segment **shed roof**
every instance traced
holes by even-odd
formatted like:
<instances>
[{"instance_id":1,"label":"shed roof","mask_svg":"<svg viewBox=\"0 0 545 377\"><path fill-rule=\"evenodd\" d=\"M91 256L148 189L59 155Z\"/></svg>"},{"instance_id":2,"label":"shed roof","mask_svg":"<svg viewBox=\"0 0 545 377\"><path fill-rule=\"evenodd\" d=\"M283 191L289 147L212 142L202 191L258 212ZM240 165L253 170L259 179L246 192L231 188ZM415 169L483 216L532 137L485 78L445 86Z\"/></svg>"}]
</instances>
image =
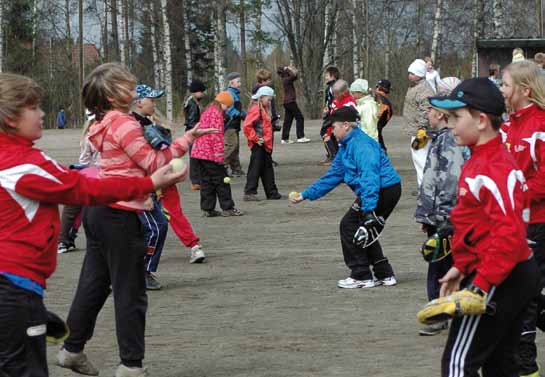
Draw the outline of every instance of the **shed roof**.
<instances>
[{"instance_id":1,"label":"shed roof","mask_svg":"<svg viewBox=\"0 0 545 377\"><path fill-rule=\"evenodd\" d=\"M518 47L522 48L541 47L545 47L545 39L541 38L532 38L528 39L518 38L511 38L507 39L479 39L477 42L477 48L514 48Z\"/></svg>"}]
</instances>

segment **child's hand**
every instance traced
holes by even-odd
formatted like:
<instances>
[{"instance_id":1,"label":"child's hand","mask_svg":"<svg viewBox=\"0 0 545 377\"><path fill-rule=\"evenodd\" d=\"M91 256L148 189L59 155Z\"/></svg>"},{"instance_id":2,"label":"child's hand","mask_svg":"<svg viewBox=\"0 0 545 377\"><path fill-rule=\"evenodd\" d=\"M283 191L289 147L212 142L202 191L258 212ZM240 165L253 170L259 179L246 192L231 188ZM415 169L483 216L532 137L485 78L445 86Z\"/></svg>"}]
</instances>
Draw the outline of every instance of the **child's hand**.
<instances>
[{"instance_id":1,"label":"child's hand","mask_svg":"<svg viewBox=\"0 0 545 377\"><path fill-rule=\"evenodd\" d=\"M218 130L214 128L202 129L200 129L200 122L196 124L195 125L190 131L187 131L192 134L195 138L197 138L203 135L210 134L218 133Z\"/></svg>"},{"instance_id":2,"label":"child's hand","mask_svg":"<svg viewBox=\"0 0 545 377\"><path fill-rule=\"evenodd\" d=\"M295 192L290 192L289 197L290 202L293 204L297 204L305 200L304 199L301 193Z\"/></svg>"},{"instance_id":3,"label":"child's hand","mask_svg":"<svg viewBox=\"0 0 545 377\"><path fill-rule=\"evenodd\" d=\"M449 270L439 281L442 284L440 290L440 297L448 296L460 289L460 283L465 276L460 270L455 267L451 267Z\"/></svg>"},{"instance_id":4,"label":"child's hand","mask_svg":"<svg viewBox=\"0 0 545 377\"><path fill-rule=\"evenodd\" d=\"M421 228L422 232L427 233L429 226L428 224L421 224Z\"/></svg>"},{"instance_id":5,"label":"child's hand","mask_svg":"<svg viewBox=\"0 0 545 377\"><path fill-rule=\"evenodd\" d=\"M258 138L257 144L260 146L262 146L264 143L264 139L262 138Z\"/></svg>"},{"instance_id":6,"label":"child's hand","mask_svg":"<svg viewBox=\"0 0 545 377\"><path fill-rule=\"evenodd\" d=\"M178 182L183 181L187 177L188 173L188 166L178 172L173 172L170 164L168 164L156 170L151 176L152 182L153 180L154 190L172 186Z\"/></svg>"}]
</instances>

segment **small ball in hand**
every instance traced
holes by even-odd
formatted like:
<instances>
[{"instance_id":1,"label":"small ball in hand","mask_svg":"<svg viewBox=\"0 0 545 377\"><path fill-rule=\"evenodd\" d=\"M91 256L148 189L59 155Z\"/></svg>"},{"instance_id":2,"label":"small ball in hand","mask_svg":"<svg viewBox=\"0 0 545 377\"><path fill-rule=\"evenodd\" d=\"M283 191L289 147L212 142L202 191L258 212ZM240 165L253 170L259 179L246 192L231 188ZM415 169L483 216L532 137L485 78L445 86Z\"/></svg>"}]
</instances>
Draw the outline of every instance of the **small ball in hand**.
<instances>
[{"instance_id":1,"label":"small ball in hand","mask_svg":"<svg viewBox=\"0 0 545 377\"><path fill-rule=\"evenodd\" d=\"M226 177L228 176L224 177L223 182L226 184L230 184L231 180L230 177Z\"/></svg>"},{"instance_id":2,"label":"small ball in hand","mask_svg":"<svg viewBox=\"0 0 545 377\"><path fill-rule=\"evenodd\" d=\"M172 166L172 171L175 173L182 171L185 168L186 164L183 159L177 158L175 158L170 161L171 168Z\"/></svg>"},{"instance_id":3,"label":"small ball in hand","mask_svg":"<svg viewBox=\"0 0 545 377\"><path fill-rule=\"evenodd\" d=\"M297 198L300 194L299 192L293 191L289 193L289 199L293 199Z\"/></svg>"}]
</instances>

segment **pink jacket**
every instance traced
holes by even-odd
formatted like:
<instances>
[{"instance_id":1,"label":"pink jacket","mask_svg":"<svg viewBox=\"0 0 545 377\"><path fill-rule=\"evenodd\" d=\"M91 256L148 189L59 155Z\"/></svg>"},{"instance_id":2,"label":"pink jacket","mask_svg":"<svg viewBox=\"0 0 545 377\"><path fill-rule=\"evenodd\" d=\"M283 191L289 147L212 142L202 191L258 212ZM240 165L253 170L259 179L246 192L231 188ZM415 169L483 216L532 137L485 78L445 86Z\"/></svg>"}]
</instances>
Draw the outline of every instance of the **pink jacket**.
<instances>
[{"instance_id":1,"label":"pink jacket","mask_svg":"<svg viewBox=\"0 0 545 377\"><path fill-rule=\"evenodd\" d=\"M191 157L216 162L221 164L224 163L224 112L214 103L207 107L200 117L200 129L206 129L213 128L218 129L218 133L204 135L195 140L195 142L192 148Z\"/></svg>"},{"instance_id":2,"label":"pink jacket","mask_svg":"<svg viewBox=\"0 0 545 377\"><path fill-rule=\"evenodd\" d=\"M105 116L103 120L92 125L89 132L89 139L99 152L101 157L99 163L100 172L98 177L125 176L131 176L142 177L150 175L159 168L170 162L171 158L183 156L195 138L189 132L174 140L168 148L161 150L154 150L144 138L142 126L132 115L117 111L110 111ZM149 206L145 204L147 196L139 200L128 202L116 202L112 207L135 211L148 210Z\"/></svg>"}]
</instances>

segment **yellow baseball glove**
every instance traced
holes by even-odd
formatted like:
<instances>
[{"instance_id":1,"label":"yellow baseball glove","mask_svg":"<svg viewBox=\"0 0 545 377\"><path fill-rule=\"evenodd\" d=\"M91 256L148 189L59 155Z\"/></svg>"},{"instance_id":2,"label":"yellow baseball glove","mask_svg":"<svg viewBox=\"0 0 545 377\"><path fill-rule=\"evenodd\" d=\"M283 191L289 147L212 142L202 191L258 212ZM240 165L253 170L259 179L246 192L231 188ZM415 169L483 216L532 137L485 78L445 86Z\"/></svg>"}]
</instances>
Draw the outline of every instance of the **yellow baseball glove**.
<instances>
[{"instance_id":1,"label":"yellow baseball glove","mask_svg":"<svg viewBox=\"0 0 545 377\"><path fill-rule=\"evenodd\" d=\"M448 296L439 298L431 301L422 309L417 314L418 321L427 325L447 320L456 317L468 315L480 315L486 312L486 293L476 287L472 286L456 292Z\"/></svg>"},{"instance_id":2,"label":"yellow baseball glove","mask_svg":"<svg viewBox=\"0 0 545 377\"><path fill-rule=\"evenodd\" d=\"M429 140L429 137L425 128L419 128L416 133L416 136L411 145L411 146L414 150L418 150L425 147Z\"/></svg>"},{"instance_id":3,"label":"yellow baseball glove","mask_svg":"<svg viewBox=\"0 0 545 377\"><path fill-rule=\"evenodd\" d=\"M54 344L58 344L62 342L67 338L69 334L69 330L67 324L59 316L52 312L47 311L46 325L47 329L46 334L46 342Z\"/></svg>"}]
</instances>

